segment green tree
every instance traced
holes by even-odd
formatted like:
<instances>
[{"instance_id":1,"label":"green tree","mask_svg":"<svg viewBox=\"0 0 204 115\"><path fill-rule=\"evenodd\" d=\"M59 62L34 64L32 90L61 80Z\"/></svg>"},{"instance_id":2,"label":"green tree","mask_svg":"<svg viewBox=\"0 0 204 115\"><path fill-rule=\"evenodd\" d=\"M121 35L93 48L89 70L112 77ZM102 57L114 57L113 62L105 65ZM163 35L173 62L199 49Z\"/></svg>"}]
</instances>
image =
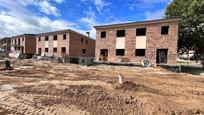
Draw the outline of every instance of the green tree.
<instances>
[{"instance_id":1,"label":"green tree","mask_svg":"<svg viewBox=\"0 0 204 115\"><path fill-rule=\"evenodd\" d=\"M179 39L178 43L179 49L183 48L192 49L196 49L196 51L202 55L204 59L204 1L204 0L173 0L167 7L165 12L166 18L170 18L179 17L182 19L179 26ZM202 60L203 64L203 69L204 67L204 60L203 58Z\"/></svg>"}]
</instances>

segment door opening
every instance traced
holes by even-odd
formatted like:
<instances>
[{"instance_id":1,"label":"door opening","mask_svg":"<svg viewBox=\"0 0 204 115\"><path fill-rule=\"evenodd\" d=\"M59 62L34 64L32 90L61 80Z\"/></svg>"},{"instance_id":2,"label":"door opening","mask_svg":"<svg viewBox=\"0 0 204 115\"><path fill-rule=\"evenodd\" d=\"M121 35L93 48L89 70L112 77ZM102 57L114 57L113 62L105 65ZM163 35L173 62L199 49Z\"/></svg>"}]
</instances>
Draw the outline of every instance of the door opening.
<instances>
[{"instance_id":1,"label":"door opening","mask_svg":"<svg viewBox=\"0 0 204 115\"><path fill-rule=\"evenodd\" d=\"M157 49L157 56L156 63L167 63L168 51L168 49Z\"/></svg>"},{"instance_id":2,"label":"door opening","mask_svg":"<svg viewBox=\"0 0 204 115\"><path fill-rule=\"evenodd\" d=\"M108 61L108 49L101 49L100 52L100 56L99 60L102 61Z\"/></svg>"}]
</instances>

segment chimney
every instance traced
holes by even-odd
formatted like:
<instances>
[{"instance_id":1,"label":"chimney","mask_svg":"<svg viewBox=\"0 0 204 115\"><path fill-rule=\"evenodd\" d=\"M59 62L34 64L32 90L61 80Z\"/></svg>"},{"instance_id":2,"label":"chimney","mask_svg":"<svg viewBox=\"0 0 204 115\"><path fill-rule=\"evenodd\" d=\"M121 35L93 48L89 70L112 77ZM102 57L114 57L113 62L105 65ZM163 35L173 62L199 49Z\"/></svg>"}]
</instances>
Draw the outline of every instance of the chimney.
<instances>
[{"instance_id":1,"label":"chimney","mask_svg":"<svg viewBox=\"0 0 204 115\"><path fill-rule=\"evenodd\" d=\"M89 38L90 36L90 32L86 32L86 34Z\"/></svg>"}]
</instances>

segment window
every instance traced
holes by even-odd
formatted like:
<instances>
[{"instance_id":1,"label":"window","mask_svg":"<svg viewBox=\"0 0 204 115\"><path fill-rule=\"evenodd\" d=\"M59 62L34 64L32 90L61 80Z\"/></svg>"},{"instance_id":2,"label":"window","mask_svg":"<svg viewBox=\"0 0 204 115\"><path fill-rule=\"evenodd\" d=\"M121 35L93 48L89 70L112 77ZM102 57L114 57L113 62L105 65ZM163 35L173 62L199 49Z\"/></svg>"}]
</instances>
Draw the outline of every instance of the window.
<instances>
[{"instance_id":1,"label":"window","mask_svg":"<svg viewBox=\"0 0 204 115\"><path fill-rule=\"evenodd\" d=\"M136 36L146 36L146 28L138 28L140 29L136 29Z\"/></svg>"},{"instance_id":2,"label":"window","mask_svg":"<svg viewBox=\"0 0 204 115\"><path fill-rule=\"evenodd\" d=\"M88 40L86 40L86 44L88 44Z\"/></svg>"},{"instance_id":3,"label":"window","mask_svg":"<svg viewBox=\"0 0 204 115\"><path fill-rule=\"evenodd\" d=\"M45 52L48 52L48 48L45 48Z\"/></svg>"},{"instance_id":4,"label":"window","mask_svg":"<svg viewBox=\"0 0 204 115\"><path fill-rule=\"evenodd\" d=\"M41 48L38 48L38 54L41 55Z\"/></svg>"},{"instance_id":5,"label":"window","mask_svg":"<svg viewBox=\"0 0 204 115\"><path fill-rule=\"evenodd\" d=\"M61 53L66 53L66 48L64 47L61 48Z\"/></svg>"},{"instance_id":6,"label":"window","mask_svg":"<svg viewBox=\"0 0 204 115\"><path fill-rule=\"evenodd\" d=\"M124 56L125 52L125 50L123 49L116 49L116 56Z\"/></svg>"},{"instance_id":7,"label":"window","mask_svg":"<svg viewBox=\"0 0 204 115\"><path fill-rule=\"evenodd\" d=\"M20 38L18 38L18 45L20 45Z\"/></svg>"},{"instance_id":8,"label":"window","mask_svg":"<svg viewBox=\"0 0 204 115\"><path fill-rule=\"evenodd\" d=\"M47 35L45 38L45 41L48 41L49 39Z\"/></svg>"},{"instance_id":9,"label":"window","mask_svg":"<svg viewBox=\"0 0 204 115\"><path fill-rule=\"evenodd\" d=\"M81 38L81 43L83 43L83 38Z\"/></svg>"},{"instance_id":10,"label":"window","mask_svg":"<svg viewBox=\"0 0 204 115\"><path fill-rule=\"evenodd\" d=\"M66 40L66 34L63 35L63 40Z\"/></svg>"},{"instance_id":11,"label":"window","mask_svg":"<svg viewBox=\"0 0 204 115\"><path fill-rule=\"evenodd\" d=\"M103 31L101 33L101 38L106 38L106 33L107 32Z\"/></svg>"},{"instance_id":12,"label":"window","mask_svg":"<svg viewBox=\"0 0 204 115\"><path fill-rule=\"evenodd\" d=\"M86 52L85 48L84 50L83 48L82 53L85 54Z\"/></svg>"},{"instance_id":13,"label":"window","mask_svg":"<svg viewBox=\"0 0 204 115\"><path fill-rule=\"evenodd\" d=\"M41 41L41 37L38 37L38 41L40 42Z\"/></svg>"},{"instance_id":14,"label":"window","mask_svg":"<svg viewBox=\"0 0 204 115\"><path fill-rule=\"evenodd\" d=\"M53 40L57 40L57 35L54 35L53 38Z\"/></svg>"},{"instance_id":15,"label":"window","mask_svg":"<svg viewBox=\"0 0 204 115\"><path fill-rule=\"evenodd\" d=\"M135 56L145 56L145 49L136 49L135 52Z\"/></svg>"},{"instance_id":16,"label":"window","mask_svg":"<svg viewBox=\"0 0 204 115\"><path fill-rule=\"evenodd\" d=\"M53 52L56 53L57 52L57 48L53 48Z\"/></svg>"},{"instance_id":17,"label":"window","mask_svg":"<svg viewBox=\"0 0 204 115\"><path fill-rule=\"evenodd\" d=\"M117 37L125 37L125 30L117 30Z\"/></svg>"},{"instance_id":18,"label":"window","mask_svg":"<svg viewBox=\"0 0 204 115\"><path fill-rule=\"evenodd\" d=\"M22 38L22 41L24 41L24 38Z\"/></svg>"},{"instance_id":19,"label":"window","mask_svg":"<svg viewBox=\"0 0 204 115\"><path fill-rule=\"evenodd\" d=\"M169 26L162 26L161 29L161 33L162 35L166 35L169 34Z\"/></svg>"}]
</instances>

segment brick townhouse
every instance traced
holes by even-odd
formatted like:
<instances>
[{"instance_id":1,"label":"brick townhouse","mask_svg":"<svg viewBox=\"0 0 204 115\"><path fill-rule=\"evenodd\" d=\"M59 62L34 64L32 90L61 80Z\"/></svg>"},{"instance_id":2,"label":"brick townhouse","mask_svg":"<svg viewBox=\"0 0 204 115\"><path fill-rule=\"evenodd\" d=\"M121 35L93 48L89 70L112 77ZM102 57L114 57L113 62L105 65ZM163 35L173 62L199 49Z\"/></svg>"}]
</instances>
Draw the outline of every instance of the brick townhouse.
<instances>
[{"instance_id":1,"label":"brick townhouse","mask_svg":"<svg viewBox=\"0 0 204 115\"><path fill-rule=\"evenodd\" d=\"M58 31L43 33L37 34L36 45L36 54L38 55L52 57L61 57L65 58L67 63L71 63L88 64L90 63L94 60L95 56L95 40L89 37L89 35L84 35L69 29L67 30Z\"/></svg>"},{"instance_id":2,"label":"brick townhouse","mask_svg":"<svg viewBox=\"0 0 204 115\"><path fill-rule=\"evenodd\" d=\"M1 50L6 53L9 53L10 49L10 39L7 37L0 39L0 50Z\"/></svg>"},{"instance_id":3,"label":"brick townhouse","mask_svg":"<svg viewBox=\"0 0 204 115\"><path fill-rule=\"evenodd\" d=\"M23 35L19 35L10 37L11 45L10 43L11 47L11 52L16 51L18 51L22 54L24 54L28 56L29 57L30 57L35 54L36 50L36 38L34 34L21 34Z\"/></svg>"},{"instance_id":4,"label":"brick townhouse","mask_svg":"<svg viewBox=\"0 0 204 115\"><path fill-rule=\"evenodd\" d=\"M145 59L148 59L152 64L165 63L172 64L176 64L177 52L178 30L178 24L180 20L180 19L176 18L174 19L163 19L146 21L138 22L126 23L107 25L98 26L94 26L96 30L96 50L95 52L96 60L100 61L121 62L126 61L124 62L129 62L138 63Z\"/></svg>"}]
</instances>

